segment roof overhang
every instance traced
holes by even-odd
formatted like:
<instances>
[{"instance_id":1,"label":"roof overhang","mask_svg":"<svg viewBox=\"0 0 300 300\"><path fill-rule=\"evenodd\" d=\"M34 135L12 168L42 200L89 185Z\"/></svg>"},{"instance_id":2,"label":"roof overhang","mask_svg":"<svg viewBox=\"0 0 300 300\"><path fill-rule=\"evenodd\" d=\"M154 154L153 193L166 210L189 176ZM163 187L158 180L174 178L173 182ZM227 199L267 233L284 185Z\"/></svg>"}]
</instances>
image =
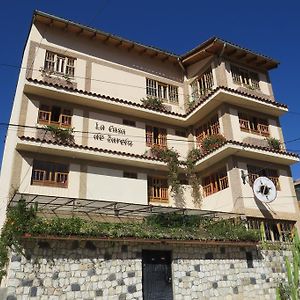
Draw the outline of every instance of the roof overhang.
<instances>
[{"instance_id":1,"label":"roof overhang","mask_svg":"<svg viewBox=\"0 0 300 300\"><path fill-rule=\"evenodd\" d=\"M281 165L291 165L299 161L299 157L291 153L283 152L284 151L278 152L272 151L265 148L260 147L241 143L232 141L228 141L222 145L218 148L200 158L196 164L196 171L199 172L204 170L228 157L233 155L240 157L268 162Z\"/></svg>"},{"instance_id":2,"label":"roof overhang","mask_svg":"<svg viewBox=\"0 0 300 300\"><path fill-rule=\"evenodd\" d=\"M128 51L135 51L142 55L147 55L153 58L159 59L164 62L168 60L175 63L178 63L178 55L159 49L155 47L144 45L106 32L68 20L46 13L39 11L35 11L33 17L33 23L36 22L42 23L52 27L55 27L61 30L69 31L74 33L78 36L81 36L107 44L110 44L121 49Z\"/></svg>"},{"instance_id":3,"label":"roof overhang","mask_svg":"<svg viewBox=\"0 0 300 300\"><path fill-rule=\"evenodd\" d=\"M167 167L165 163L157 159L140 155L122 152L83 146L62 144L49 141L24 137L18 139L16 147L17 150L35 153L43 153L41 154L60 156L66 158L88 160L117 164L122 165L128 165L136 167L167 171Z\"/></svg>"},{"instance_id":4,"label":"roof overhang","mask_svg":"<svg viewBox=\"0 0 300 300\"><path fill-rule=\"evenodd\" d=\"M275 68L279 65L279 62L269 57L256 53L252 51L216 37L213 37L208 40L180 57L181 61L184 66L188 66L192 64L209 56L213 56L213 55L226 57L232 60L235 60L251 67L268 70Z\"/></svg>"},{"instance_id":5,"label":"roof overhang","mask_svg":"<svg viewBox=\"0 0 300 300\"><path fill-rule=\"evenodd\" d=\"M126 100L118 99L106 96L63 87L35 80L29 79L25 83L24 92L30 94L39 95L39 97L44 97L91 107L117 113L125 114L134 117L142 118L177 126L189 126L194 124L218 107L220 104L225 103L236 105L240 107L251 109L257 111L263 112L269 115L280 116L288 111L286 106L276 102L249 94L224 87L219 87L214 90L206 97L202 100L187 114L181 114L170 112L150 109L145 107L141 104Z\"/></svg>"}]
</instances>

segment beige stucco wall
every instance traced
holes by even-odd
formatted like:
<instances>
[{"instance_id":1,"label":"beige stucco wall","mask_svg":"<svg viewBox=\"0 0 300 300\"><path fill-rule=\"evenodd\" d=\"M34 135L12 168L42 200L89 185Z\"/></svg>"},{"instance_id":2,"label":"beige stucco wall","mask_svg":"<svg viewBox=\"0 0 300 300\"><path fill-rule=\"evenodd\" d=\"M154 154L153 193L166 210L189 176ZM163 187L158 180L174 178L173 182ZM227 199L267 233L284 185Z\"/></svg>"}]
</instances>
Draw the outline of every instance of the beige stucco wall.
<instances>
[{"instance_id":1,"label":"beige stucco wall","mask_svg":"<svg viewBox=\"0 0 300 300\"><path fill-rule=\"evenodd\" d=\"M32 66L32 77L41 80L42 76L40 69L44 67L44 62L46 49L67 56L76 57L74 81L77 85L77 89L86 90L86 86L89 86L92 92L137 102L146 97L146 78L150 78L164 83L178 86L179 101L179 105L170 105L174 112L184 112L183 77L182 70L168 61L164 62L160 60L131 51L112 46L108 43L104 43L96 41L57 29L54 27L47 27L39 24L32 27L32 45L35 49L34 60ZM51 77L60 77L55 75L51 75ZM90 81L88 85L85 81Z\"/></svg>"},{"instance_id":2,"label":"beige stucco wall","mask_svg":"<svg viewBox=\"0 0 300 300\"><path fill-rule=\"evenodd\" d=\"M87 166L87 199L91 199L109 201L132 203L141 204L148 204L147 187L147 175L143 173L138 173L138 179L126 178L123 177L123 170L114 169L92 166Z\"/></svg>"},{"instance_id":3,"label":"beige stucco wall","mask_svg":"<svg viewBox=\"0 0 300 300\"><path fill-rule=\"evenodd\" d=\"M290 182L291 179L287 167L282 167L278 165L270 164L265 163L251 160L241 159L241 157L238 161L238 168L248 174L247 164L255 165L264 168L268 168L277 169L279 175L279 179L280 189L277 193L276 200L268 204L263 204L254 198L252 189L248 182L245 184L242 183L242 179L240 177L240 182L235 183L241 186L241 193L240 197L242 200L244 205L245 213L249 214L251 211L251 215L257 216L261 216L263 215L276 218L290 218L295 219L295 214L297 214L298 210L295 197L293 195L293 191Z\"/></svg>"}]
</instances>

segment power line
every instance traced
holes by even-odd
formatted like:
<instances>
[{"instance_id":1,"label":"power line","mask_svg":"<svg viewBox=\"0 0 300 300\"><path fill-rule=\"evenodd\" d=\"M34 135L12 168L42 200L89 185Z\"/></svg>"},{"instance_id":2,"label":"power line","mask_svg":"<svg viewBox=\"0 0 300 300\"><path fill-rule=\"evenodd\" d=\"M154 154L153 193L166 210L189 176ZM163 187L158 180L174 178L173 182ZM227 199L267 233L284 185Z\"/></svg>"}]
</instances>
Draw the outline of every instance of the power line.
<instances>
[{"instance_id":1,"label":"power line","mask_svg":"<svg viewBox=\"0 0 300 300\"><path fill-rule=\"evenodd\" d=\"M145 90L148 89L144 86L140 86L127 84L118 82L103 80L89 77L79 76L77 75L76 77L74 74L73 78L83 79L87 79L93 81L99 82L107 84L112 84L116 85L129 87L133 88L137 88ZM2 63L0 63L0 66L9 67L13 68L29 70L36 71L40 71L40 69L23 67L21 66L14 65ZM179 93L178 91L178 95L186 96L185 95L184 93Z\"/></svg>"},{"instance_id":2,"label":"power line","mask_svg":"<svg viewBox=\"0 0 300 300\"><path fill-rule=\"evenodd\" d=\"M7 128L7 130L13 130L17 132L20 129L18 128L34 129L29 132L36 132L37 128L39 130L45 130L45 132L50 131L45 127L40 127L36 126L24 125L5 123L0 123L0 129L3 128ZM90 135L95 135L100 134L104 136L106 136L122 138L122 135L113 133L114 132L108 133L107 133L99 131L88 131L74 130L71 132L76 134L79 133L81 137L85 135L85 134ZM166 138L167 141L170 141L184 143L190 143L194 144L198 142L191 140L186 140L187 138L186 137L182 137L182 139L170 138ZM143 139L143 141L135 140L132 141L136 142L140 142L144 143L146 136L144 135L123 135L124 138L136 138ZM292 140L280 144L284 144L300 140L300 138ZM288 151L295 152L300 152L300 150L285 149ZM94 138L93 136L89 136L86 138ZM9 128L9 127L13 127L14 128ZM79 135L76 136L79 137Z\"/></svg>"}]
</instances>

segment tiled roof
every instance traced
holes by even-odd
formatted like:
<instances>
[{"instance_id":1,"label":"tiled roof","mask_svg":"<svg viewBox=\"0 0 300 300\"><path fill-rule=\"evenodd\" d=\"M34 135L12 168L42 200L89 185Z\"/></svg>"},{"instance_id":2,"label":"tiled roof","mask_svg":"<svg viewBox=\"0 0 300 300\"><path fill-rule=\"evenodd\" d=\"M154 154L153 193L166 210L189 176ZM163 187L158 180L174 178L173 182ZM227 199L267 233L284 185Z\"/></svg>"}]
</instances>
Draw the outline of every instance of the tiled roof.
<instances>
[{"instance_id":1,"label":"tiled roof","mask_svg":"<svg viewBox=\"0 0 300 300\"><path fill-rule=\"evenodd\" d=\"M278 150L272 149L268 147L264 147L247 143L231 140L227 140L222 143L216 146L216 147L209 151L200 155L198 161L207 156L213 152L221 148L225 145L235 145L243 147L245 147L257 150L261 150L271 152L276 154L280 154L288 156L293 156L291 157L299 158L299 155L295 153L282 150Z\"/></svg>"},{"instance_id":2,"label":"tiled roof","mask_svg":"<svg viewBox=\"0 0 300 300\"><path fill-rule=\"evenodd\" d=\"M148 155L144 155L129 153L128 152L116 151L108 149L100 148L96 147L92 147L80 145L73 143L53 141L48 139L42 139L33 137L23 136L18 137L22 140L31 142L35 142L49 144L56 145L73 148L78 149L86 150L104 153L111 154L128 157L134 157L134 158L150 160L159 161L161 162L164 161L158 158L152 157Z\"/></svg>"},{"instance_id":3,"label":"tiled roof","mask_svg":"<svg viewBox=\"0 0 300 300\"><path fill-rule=\"evenodd\" d=\"M133 157L139 159L143 159L163 162L163 160L158 158L147 155L143 155L130 153L126 152L116 151L108 149L93 147L84 146L73 143L68 143L58 142L50 140L31 137L25 136L18 137L22 140L34 142L50 144L62 146L79 149L100 152L109 154L113 154L128 157ZM250 144L231 140L226 140L226 141L216 146L215 148L200 155L197 161L199 161L215 151L221 148L226 145L235 145L243 147L251 148L251 149L267 151L272 153L284 155L299 158L299 155L294 153L282 150L276 150L265 147ZM180 163L184 163L183 161Z\"/></svg>"},{"instance_id":4,"label":"tiled roof","mask_svg":"<svg viewBox=\"0 0 300 300\"><path fill-rule=\"evenodd\" d=\"M225 91L252 98L259 101L270 104L277 107L282 108L287 108L287 105L277 102L271 100L267 98L262 97L234 89L223 86L219 86L214 89L207 95L200 100L202 101L197 102L192 108L188 110L186 114L181 114L169 111L165 109L158 109L146 107L145 105L131 101L100 94L86 91L79 89L71 87L67 87L61 84L45 82L44 80L40 80L31 78L27 78L28 81L33 83L45 85L57 88L62 88L65 90L78 93L84 95L93 96L99 98L103 98L110 101L124 104L136 107L147 109L147 110L160 112L168 115L172 115L184 118L187 117L202 104L204 103L212 96L220 90Z\"/></svg>"}]
</instances>

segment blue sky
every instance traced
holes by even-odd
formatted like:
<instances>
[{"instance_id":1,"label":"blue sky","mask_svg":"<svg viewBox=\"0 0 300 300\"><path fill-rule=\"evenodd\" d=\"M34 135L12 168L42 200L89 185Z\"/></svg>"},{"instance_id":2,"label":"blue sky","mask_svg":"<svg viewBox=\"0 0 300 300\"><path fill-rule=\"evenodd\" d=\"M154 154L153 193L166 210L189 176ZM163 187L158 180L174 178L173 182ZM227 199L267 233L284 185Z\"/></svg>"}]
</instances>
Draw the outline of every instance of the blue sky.
<instances>
[{"instance_id":1,"label":"blue sky","mask_svg":"<svg viewBox=\"0 0 300 300\"><path fill-rule=\"evenodd\" d=\"M288 150L300 153L300 110L298 90L300 83L300 78L299 74L300 66L298 55L300 47L300 1L261 1L254 0L246 2L238 1L201 1L197 0L183 1L174 0L170 1L112 0L86 1L72 0L55 1L27 0L3 1L0 13L1 47L0 64L0 123L8 123L19 72L18 68L3 66L7 64L14 66L20 65L24 46L31 21L33 10L37 9L49 13L142 43L180 54L184 53L212 36L217 36L271 57L281 62L279 67L270 73L276 100L288 105L290 112L281 118L281 123L286 141L299 140L287 143ZM0 158L2 159L6 127L0 125ZM292 168L294 178L300 178L300 164L296 164Z\"/></svg>"}]
</instances>

